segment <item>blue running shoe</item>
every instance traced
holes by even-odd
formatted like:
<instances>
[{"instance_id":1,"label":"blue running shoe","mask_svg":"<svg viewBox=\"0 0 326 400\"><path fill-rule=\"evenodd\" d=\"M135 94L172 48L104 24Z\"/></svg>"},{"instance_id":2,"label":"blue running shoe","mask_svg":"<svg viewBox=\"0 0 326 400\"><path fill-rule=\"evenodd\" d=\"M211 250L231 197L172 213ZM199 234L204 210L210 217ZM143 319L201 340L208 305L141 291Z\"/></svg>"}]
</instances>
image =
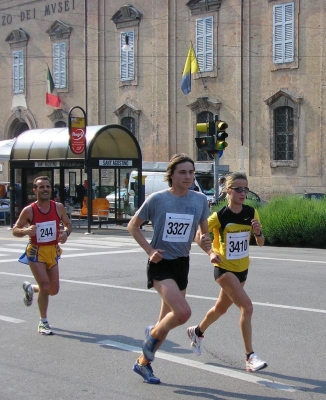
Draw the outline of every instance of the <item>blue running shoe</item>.
<instances>
[{"instance_id":1,"label":"blue running shoe","mask_svg":"<svg viewBox=\"0 0 326 400\"><path fill-rule=\"evenodd\" d=\"M153 361L155 357L155 347L159 340L152 337L151 335L151 331L153 328L153 326L148 326L145 331L145 339L143 343L143 347L142 347L144 355L148 361Z\"/></svg>"},{"instance_id":2,"label":"blue running shoe","mask_svg":"<svg viewBox=\"0 0 326 400\"><path fill-rule=\"evenodd\" d=\"M138 361L137 360L133 367L133 371L140 375L144 380L146 383L153 384L158 384L160 383L160 379L154 376L153 370L150 363L146 365L142 365L138 363Z\"/></svg>"}]
</instances>

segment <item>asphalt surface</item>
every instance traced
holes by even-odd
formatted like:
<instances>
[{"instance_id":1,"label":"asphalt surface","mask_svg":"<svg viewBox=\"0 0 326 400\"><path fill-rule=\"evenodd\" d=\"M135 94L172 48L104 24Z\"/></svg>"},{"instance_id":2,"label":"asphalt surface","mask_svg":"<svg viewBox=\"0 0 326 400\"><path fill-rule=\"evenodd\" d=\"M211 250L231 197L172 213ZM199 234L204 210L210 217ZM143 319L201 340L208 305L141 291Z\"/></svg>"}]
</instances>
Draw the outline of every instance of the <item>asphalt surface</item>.
<instances>
[{"instance_id":1,"label":"asphalt surface","mask_svg":"<svg viewBox=\"0 0 326 400\"><path fill-rule=\"evenodd\" d=\"M195 244L192 249L187 299L192 309L192 315L187 324L172 330L157 354L153 366L155 373L161 380L161 385L148 385L132 371L132 366L140 352L146 325L155 324L159 312L160 300L154 290L147 290L145 272L147 256L130 236L125 227L110 226L106 229L93 229L93 234L86 235L86 229L75 229L63 249L63 255L60 261L60 293L50 299L48 318L55 334L48 338L37 333L38 316L37 297L31 307L24 307L22 285L23 280L34 281L28 267L16 261L26 246L27 238L14 238L8 227L0 226L0 347L1 353L0 376L0 400L14 400L44 398L51 400L89 399L93 400L112 399L245 399L262 400L279 399L326 399L325 366L325 320L326 314L325 269L326 265L325 250L251 246L251 264L246 290L254 303L253 330L254 348L259 357L267 361L268 368L253 374L245 372L244 353L239 326L239 311L233 307L205 332L203 355L199 357L192 353L185 327L198 324L209 308L214 305L218 290L208 258ZM151 228L146 225L144 235L150 240Z\"/></svg>"}]
</instances>

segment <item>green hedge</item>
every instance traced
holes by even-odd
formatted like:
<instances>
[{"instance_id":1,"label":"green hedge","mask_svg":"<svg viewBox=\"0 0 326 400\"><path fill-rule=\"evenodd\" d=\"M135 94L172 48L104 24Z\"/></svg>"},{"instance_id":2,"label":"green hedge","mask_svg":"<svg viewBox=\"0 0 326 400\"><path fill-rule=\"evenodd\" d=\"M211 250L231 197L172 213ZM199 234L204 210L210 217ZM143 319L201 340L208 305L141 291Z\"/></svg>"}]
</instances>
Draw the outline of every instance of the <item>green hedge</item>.
<instances>
[{"instance_id":1,"label":"green hedge","mask_svg":"<svg viewBox=\"0 0 326 400\"><path fill-rule=\"evenodd\" d=\"M266 204L262 204L246 201L246 203L257 208L259 213L263 232L266 240L265 245L296 247L326 248L326 200L312 200L295 196L289 196L287 197L278 197L274 198ZM218 210L224 206L228 202L223 202L216 206L212 207L212 212Z\"/></svg>"}]
</instances>

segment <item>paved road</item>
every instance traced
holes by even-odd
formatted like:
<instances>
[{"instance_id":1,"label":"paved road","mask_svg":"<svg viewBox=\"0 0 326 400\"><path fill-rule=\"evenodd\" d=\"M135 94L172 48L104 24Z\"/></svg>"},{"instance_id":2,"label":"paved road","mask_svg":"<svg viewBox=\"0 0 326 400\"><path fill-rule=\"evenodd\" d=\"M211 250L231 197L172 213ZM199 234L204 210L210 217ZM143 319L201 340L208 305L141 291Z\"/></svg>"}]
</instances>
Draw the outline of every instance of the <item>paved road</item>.
<instances>
[{"instance_id":1,"label":"paved road","mask_svg":"<svg viewBox=\"0 0 326 400\"><path fill-rule=\"evenodd\" d=\"M234 307L205 333L203 356L197 357L190 350L184 326L173 330L159 352L153 365L156 375L161 378L161 385L150 385L143 383L140 377L132 372L131 368L139 353L146 324L155 323L159 306L159 298L153 290L147 291L145 284L145 270L146 256L123 228L95 230L93 235L85 235L83 230L76 230L63 247L64 254L60 262L61 288L59 295L50 299L49 319L55 333L51 338L37 335L38 312L36 303L29 308L23 305L21 283L26 279L32 280L29 268L16 261L25 248L26 239L13 238L7 227L0 227L0 344L1 354L0 377L0 400L11 400L45 398L49 400L92 399L186 399L198 398L219 400L243 399L264 400L277 399L326 399L325 366L325 346L326 308L325 279L326 263L325 250L251 247L252 264L246 288L254 303L254 346L257 353L268 362L269 368L254 374L245 373L243 347L238 325L238 310ZM218 292L207 256L194 244L192 252L188 300L194 311L188 325L196 325L213 304ZM146 227L145 235L149 238L152 232Z\"/></svg>"}]
</instances>

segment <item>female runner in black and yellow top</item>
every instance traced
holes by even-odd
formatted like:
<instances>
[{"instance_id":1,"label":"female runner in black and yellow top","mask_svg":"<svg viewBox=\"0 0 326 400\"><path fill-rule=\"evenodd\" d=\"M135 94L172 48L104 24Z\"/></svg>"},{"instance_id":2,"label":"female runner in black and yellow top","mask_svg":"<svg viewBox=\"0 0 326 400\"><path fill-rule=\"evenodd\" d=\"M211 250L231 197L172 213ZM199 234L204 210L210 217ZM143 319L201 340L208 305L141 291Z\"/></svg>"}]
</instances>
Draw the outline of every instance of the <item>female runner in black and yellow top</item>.
<instances>
[{"instance_id":1,"label":"female runner in black and yellow top","mask_svg":"<svg viewBox=\"0 0 326 400\"><path fill-rule=\"evenodd\" d=\"M266 367L267 363L259 359L252 349L252 331L251 320L253 312L252 302L243 288L247 278L249 263L249 243L252 232L255 237L257 245L264 246L264 237L261 231L261 226L257 210L247 205L243 204L248 192L248 181L245 173L237 172L227 176L225 187L228 199L228 205L224 207L218 212L214 212L208 219L209 231L214 233L213 251L209 251L210 260L214 265L214 276L216 281L221 287L220 293L216 303L208 312L200 324L187 329L188 335L191 341L191 347L195 354L200 355L202 351L201 345L205 330L224 314L233 303L240 309L240 325L246 353L246 370L253 372ZM221 261L217 263L216 254L220 255ZM201 246L198 234L195 241Z\"/></svg>"}]
</instances>

